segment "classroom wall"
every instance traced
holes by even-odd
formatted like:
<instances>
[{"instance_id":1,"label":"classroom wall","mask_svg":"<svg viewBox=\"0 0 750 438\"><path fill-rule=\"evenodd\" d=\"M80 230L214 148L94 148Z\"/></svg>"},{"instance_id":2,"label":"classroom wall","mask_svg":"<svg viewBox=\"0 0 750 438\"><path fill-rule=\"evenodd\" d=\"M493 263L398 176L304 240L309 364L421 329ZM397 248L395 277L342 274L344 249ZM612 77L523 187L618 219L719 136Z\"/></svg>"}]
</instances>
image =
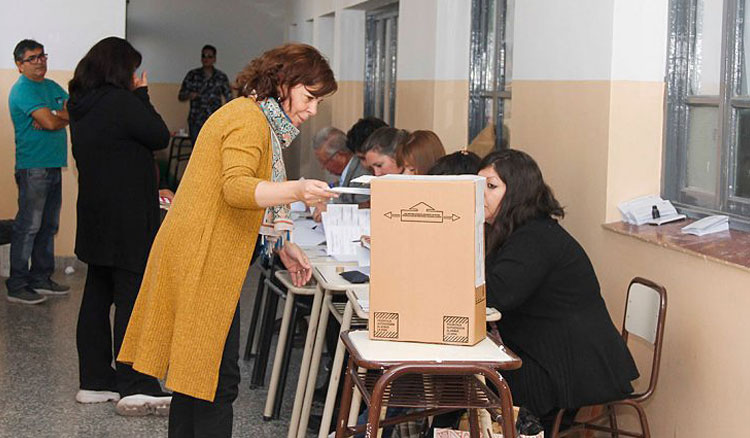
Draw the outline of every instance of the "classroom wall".
<instances>
[{"instance_id":1,"label":"classroom wall","mask_svg":"<svg viewBox=\"0 0 750 438\"><path fill-rule=\"evenodd\" d=\"M538 160L546 179L568 211L563 224L582 243L594 263L610 313L618 327L621 323L626 286L633 276L644 276L662 284L668 289L669 301L660 379L654 398L646 404L652 437L728 436L744 429L744 415L750 400L750 378L745 371L750 357L750 346L744 339L750 324L741 313L750 303L750 272L602 230L601 224L619 219L616 203L641 195L660 192L668 18L668 0L526 0L516 3L511 137L512 147L527 151ZM643 364L646 350L636 347L636 358ZM718 415L704 416L706 409Z\"/></svg>"},{"instance_id":2,"label":"classroom wall","mask_svg":"<svg viewBox=\"0 0 750 438\"><path fill-rule=\"evenodd\" d=\"M66 89L77 63L94 43L106 36L125 36L125 0L80 0L71 3L46 0L32 0L24 2L5 2L0 20L0 95L0 219L14 218L17 211L17 189L14 178L15 154L15 138L8 106L8 92L18 78L19 74L13 62L12 51L19 40L26 38L32 38L42 43L49 54L47 78L54 80ZM64 169L62 178L63 196L59 231L55 241L56 255L73 256L75 233L75 204L77 196L77 178L74 159L68 153L68 168Z\"/></svg>"},{"instance_id":3,"label":"classroom wall","mask_svg":"<svg viewBox=\"0 0 750 438\"><path fill-rule=\"evenodd\" d=\"M187 129L188 102L178 102L177 95L181 83L188 70L200 67L201 48L206 44L214 45L217 49L216 67L226 73L232 82L239 71L253 58L283 42L285 30L286 3L275 0L224 0L218 8L214 3L197 0L164 0L156 2L147 0L129 0L127 11L127 38L143 55L142 69L148 70L151 101L164 119L171 131L177 131L181 128Z\"/></svg>"},{"instance_id":4,"label":"classroom wall","mask_svg":"<svg viewBox=\"0 0 750 438\"><path fill-rule=\"evenodd\" d=\"M468 96L470 17L470 0L399 0L398 42L395 123L397 127L410 130L423 129L434 130L441 138L448 152L466 147L468 132ZM321 20L333 20L333 52L329 55L340 89L330 100L332 107L330 121L319 116L303 129L303 139L309 139L307 131L314 133L317 128L330 124L346 131L363 114L364 100L364 37L366 12L395 2L387 0L318 0L314 1L290 0L289 40L304 40L304 34L310 33L312 44L320 48L323 40L316 34L304 30L308 27L317 28ZM302 170L315 174L317 163L309 161L306 167L304 156Z\"/></svg>"}]
</instances>

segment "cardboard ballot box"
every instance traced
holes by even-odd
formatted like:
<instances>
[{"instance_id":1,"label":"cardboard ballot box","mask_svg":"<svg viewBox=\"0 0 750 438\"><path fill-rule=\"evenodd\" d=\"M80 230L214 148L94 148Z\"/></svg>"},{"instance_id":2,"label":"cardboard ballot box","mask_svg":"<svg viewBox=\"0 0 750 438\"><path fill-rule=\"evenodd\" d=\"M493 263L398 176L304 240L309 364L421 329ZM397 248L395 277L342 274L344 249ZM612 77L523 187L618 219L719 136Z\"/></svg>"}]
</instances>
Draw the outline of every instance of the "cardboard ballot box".
<instances>
[{"instance_id":1,"label":"cardboard ballot box","mask_svg":"<svg viewBox=\"0 0 750 438\"><path fill-rule=\"evenodd\" d=\"M483 199L485 178L477 176L421 176L389 175L371 180L371 236L370 339L470 345L480 342L486 336L485 317L486 301L484 275L484 220Z\"/></svg>"}]
</instances>

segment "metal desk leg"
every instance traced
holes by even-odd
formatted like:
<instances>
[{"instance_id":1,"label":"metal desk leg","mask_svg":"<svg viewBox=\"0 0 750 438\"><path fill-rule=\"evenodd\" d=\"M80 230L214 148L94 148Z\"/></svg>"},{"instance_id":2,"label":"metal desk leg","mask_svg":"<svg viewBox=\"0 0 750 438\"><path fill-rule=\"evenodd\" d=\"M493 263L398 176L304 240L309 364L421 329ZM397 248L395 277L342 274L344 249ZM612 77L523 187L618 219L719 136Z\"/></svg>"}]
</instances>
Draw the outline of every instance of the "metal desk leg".
<instances>
[{"instance_id":1,"label":"metal desk leg","mask_svg":"<svg viewBox=\"0 0 750 438\"><path fill-rule=\"evenodd\" d=\"M327 438L330 431L330 425L333 414L339 383L342 368L345 354L345 347L339 336L333 362L331 372L331 378L329 382L321 424L319 431L319 438ZM347 302L342 320L340 333L350 329L353 314L353 310L351 302Z\"/></svg>"},{"instance_id":2,"label":"metal desk leg","mask_svg":"<svg viewBox=\"0 0 750 438\"><path fill-rule=\"evenodd\" d=\"M282 363L282 359L287 336L289 335L289 329L292 324L291 318L292 310L294 304L295 294L287 290L286 300L283 313L280 330L278 337L274 360L268 390L266 401L263 414L264 419L270 420L273 416L273 409L278 387Z\"/></svg>"},{"instance_id":3,"label":"metal desk leg","mask_svg":"<svg viewBox=\"0 0 750 438\"><path fill-rule=\"evenodd\" d=\"M350 426L356 426L359 414L360 407L362 402L362 395L359 391L356 385L353 390L353 394L351 399L351 403L347 425ZM359 367L356 371L360 374L365 372L364 368Z\"/></svg>"},{"instance_id":4,"label":"metal desk leg","mask_svg":"<svg viewBox=\"0 0 750 438\"><path fill-rule=\"evenodd\" d=\"M323 291L318 287L314 297L305 344L302 360L300 366L300 373L295 396L288 434L288 438L294 438L297 436L304 397L309 368L315 341L315 337L323 299Z\"/></svg>"},{"instance_id":5,"label":"metal desk leg","mask_svg":"<svg viewBox=\"0 0 750 438\"><path fill-rule=\"evenodd\" d=\"M298 429L297 438L305 438L307 434L306 431L311 410L323 346L325 340L326 330L330 313L329 305L332 300L332 296L330 292L326 292L324 297L317 328L317 334L312 355L310 362L310 366L301 414Z\"/></svg>"}]
</instances>

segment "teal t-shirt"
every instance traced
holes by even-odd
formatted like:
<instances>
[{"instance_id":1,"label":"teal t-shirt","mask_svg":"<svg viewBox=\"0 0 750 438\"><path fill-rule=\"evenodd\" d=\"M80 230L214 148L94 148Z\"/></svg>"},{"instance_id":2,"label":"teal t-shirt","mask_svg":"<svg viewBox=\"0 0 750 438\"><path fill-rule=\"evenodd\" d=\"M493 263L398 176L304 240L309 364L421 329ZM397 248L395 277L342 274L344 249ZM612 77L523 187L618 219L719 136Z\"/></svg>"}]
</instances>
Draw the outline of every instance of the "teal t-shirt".
<instances>
[{"instance_id":1,"label":"teal t-shirt","mask_svg":"<svg viewBox=\"0 0 750 438\"><path fill-rule=\"evenodd\" d=\"M69 97L67 92L54 81L46 79L40 82L35 82L21 75L9 93L9 105L11 118L14 126L16 147L16 169L41 168L58 168L67 166L67 132L65 128L54 131L33 129L31 113L44 107L54 110L62 110L64 103Z\"/></svg>"}]
</instances>

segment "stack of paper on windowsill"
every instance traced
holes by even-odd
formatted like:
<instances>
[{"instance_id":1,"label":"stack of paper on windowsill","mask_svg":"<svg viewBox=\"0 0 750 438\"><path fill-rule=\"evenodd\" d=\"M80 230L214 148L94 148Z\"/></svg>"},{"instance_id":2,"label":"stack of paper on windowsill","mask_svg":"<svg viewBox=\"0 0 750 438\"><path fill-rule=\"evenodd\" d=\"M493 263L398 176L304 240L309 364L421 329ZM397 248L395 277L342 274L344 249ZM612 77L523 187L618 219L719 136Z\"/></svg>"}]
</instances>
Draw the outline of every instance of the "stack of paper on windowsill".
<instances>
[{"instance_id":1,"label":"stack of paper on windowsill","mask_svg":"<svg viewBox=\"0 0 750 438\"><path fill-rule=\"evenodd\" d=\"M682 228L681 230L683 234L690 234L698 236L703 236L708 234L726 231L729 229L729 225L728 216L722 215L716 215L712 216L709 216Z\"/></svg>"},{"instance_id":2,"label":"stack of paper on windowsill","mask_svg":"<svg viewBox=\"0 0 750 438\"><path fill-rule=\"evenodd\" d=\"M650 195L641 197L621 203L618 206L623 221L635 225L642 225L647 224L656 225L660 225L684 219L687 217L683 214L679 214L671 202L655 195Z\"/></svg>"}]
</instances>

